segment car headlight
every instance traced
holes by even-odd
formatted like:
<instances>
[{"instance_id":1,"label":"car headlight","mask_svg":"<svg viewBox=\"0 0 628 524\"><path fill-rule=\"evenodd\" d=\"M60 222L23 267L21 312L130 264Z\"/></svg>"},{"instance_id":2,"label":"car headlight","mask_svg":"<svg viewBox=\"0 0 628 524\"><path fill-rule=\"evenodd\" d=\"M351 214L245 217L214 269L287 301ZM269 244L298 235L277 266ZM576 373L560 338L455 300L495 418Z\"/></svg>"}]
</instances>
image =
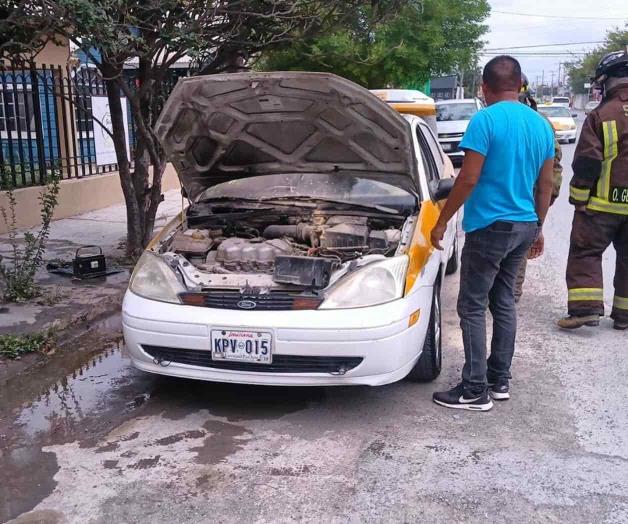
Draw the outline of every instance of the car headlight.
<instances>
[{"instance_id":1,"label":"car headlight","mask_svg":"<svg viewBox=\"0 0 628 524\"><path fill-rule=\"evenodd\" d=\"M408 262L408 255L402 255L369 264L340 280L329 290L319 309L342 309L372 306L388 302L402 297L404 292Z\"/></svg>"},{"instance_id":2,"label":"car headlight","mask_svg":"<svg viewBox=\"0 0 628 524\"><path fill-rule=\"evenodd\" d=\"M172 303L181 303L177 294L186 290L183 284L177 279L176 275L166 262L156 255L146 250L140 258L136 266L130 281L129 288L132 292L145 298L155 300Z\"/></svg>"}]
</instances>

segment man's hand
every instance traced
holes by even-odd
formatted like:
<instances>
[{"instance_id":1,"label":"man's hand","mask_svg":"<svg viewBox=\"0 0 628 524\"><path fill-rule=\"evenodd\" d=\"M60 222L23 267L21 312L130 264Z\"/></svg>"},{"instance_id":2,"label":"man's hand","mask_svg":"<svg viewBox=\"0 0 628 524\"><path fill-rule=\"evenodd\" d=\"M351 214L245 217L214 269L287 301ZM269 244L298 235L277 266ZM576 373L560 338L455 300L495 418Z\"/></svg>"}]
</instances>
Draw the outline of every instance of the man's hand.
<instances>
[{"instance_id":1,"label":"man's hand","mask_svg":"<svg viewBox=\"0 0 628 524\"><path fill-rule=\"evenodd\" d=\"M444 250L440 243L443 240L447 225L446 223L442 224L439 220L435 225L431 232L431 242L432 246L438 250Z\"/></svg>"},{"instance_id":2,"label":"man's hand","mask_svg":"<svg viewBox=\"0 0 628 524\"><path fill-rule=\"evenodd\" d=\"M543 254L544 250L544 238L542 230L537 237L537 238L533 243L529 251L528 255L528 259L534 259L539 257Z\"/></svg>"},{"instance_id":3,"label":"man's hand","mask_svg":"<svg viewBox=\"0 0 628 524\"><path fill-rule=\"evenodd\" d=\"M575 206L575 210L581 212L586 210L586 204L580 204L582 205L577 205Z\"/></svg>"}]
</instances>

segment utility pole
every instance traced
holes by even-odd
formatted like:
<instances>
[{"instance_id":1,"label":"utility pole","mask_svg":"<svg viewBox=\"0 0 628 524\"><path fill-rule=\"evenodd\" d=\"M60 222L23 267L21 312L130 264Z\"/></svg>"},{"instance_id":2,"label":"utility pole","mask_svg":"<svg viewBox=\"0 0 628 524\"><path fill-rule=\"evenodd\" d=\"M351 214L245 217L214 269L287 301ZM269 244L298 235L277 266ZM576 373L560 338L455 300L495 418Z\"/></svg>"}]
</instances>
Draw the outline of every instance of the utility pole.
<instances>
[{"instance_id":1,"label":"utility pole","mask_svg":"<svg viewBox=\"0 0 628 524\"><path fill-rule=\"evenodd\" d=\"M553 99L554 91L554 71L551 71L551 76L550 93L550 97L552 97Z\"/></svg>"},{"instance_id":2,"label":"utility pole","mask_svg":"<svg viewBox=\"0 0 628 524\"><path fill-rule=\"evenodd\" d=\"M541 83L542 89L542 94L544 97L545 93L545 89L544 74L544 68L542 71Z\"/></svg>"}]
</instances>

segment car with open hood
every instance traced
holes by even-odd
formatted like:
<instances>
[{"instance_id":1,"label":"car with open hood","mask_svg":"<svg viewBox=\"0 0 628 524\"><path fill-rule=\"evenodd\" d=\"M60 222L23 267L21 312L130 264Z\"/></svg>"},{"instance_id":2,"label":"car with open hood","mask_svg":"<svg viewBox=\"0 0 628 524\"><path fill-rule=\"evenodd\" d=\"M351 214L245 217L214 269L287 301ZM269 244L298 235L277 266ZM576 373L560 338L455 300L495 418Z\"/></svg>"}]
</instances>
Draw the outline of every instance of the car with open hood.
<instances>
[{"instance_id":1,"label":"car with open hood","mask_svg":"<svg viewBox=\"0 0 628 524\"><path fill-rule=\"evenodd\" d=\"M402 115L362 87L330 73L276 72L202 76L180 79L165 105L154 130L178 174L189 206L155 236L136 265L123 304L123 331L133 366L148 372L209 381L278 385L382 385L407 377L432 381L441 369L441 318L440 291L445 273L455 271L458 263L454 223L447 229L444 251L433 250L428 237L453 183L453 167L425 122L415 115Z\"/></svg>"}]
</instances>

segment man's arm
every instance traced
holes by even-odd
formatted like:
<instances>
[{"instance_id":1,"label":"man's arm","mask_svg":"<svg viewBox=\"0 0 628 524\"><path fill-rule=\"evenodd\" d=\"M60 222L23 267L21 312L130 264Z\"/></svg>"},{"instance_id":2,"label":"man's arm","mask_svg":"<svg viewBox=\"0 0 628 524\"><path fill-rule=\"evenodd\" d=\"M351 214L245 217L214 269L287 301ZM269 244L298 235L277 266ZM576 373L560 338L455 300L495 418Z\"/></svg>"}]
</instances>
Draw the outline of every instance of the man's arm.
<instances>
[{"instance_id":1,"label":"man's arm","mask_svg":"<svg viewBox=\"0 0 628 524\"><path fill-rule=\"evenodd\" d=\"M553 176L554 162L553 158L545 161L541 169L535 193L535 209L541 223L543 223L546 217L550 204L553 188Z\"/></svg>"},{"instance_id":2,"label":"man's arm","mask_svg":"<svg viewBox=\"0 0 628 524\"><path fill-rule=\"evenodd\" d=\"M588 203L591 191L597 182L601 173L604 145L602 125L595 110L587 116L582 128L572 164L573 176L570 182L570 191L569 202L578 208L582 208Z\"/></svg>"},{"instance_id":3,"label":"man's arm","mask_svg":"<svg viewBox=\"0 0 628 524\"><path fill-rule=\"evenodd\" d=\"M465 202L478 182L485 159L485 157L479 153L472 150L466 150L462 167L455 181L454 185L450 194L431 233L431 243L437 249L442 250L440 243L444 236L448 222Z\"/></svg>"},{"instance_id":4,"label":"man's arm","mask_svg":"<svg viewBox=\"0 0 628 524\"><path fill-rule=\"evenodd\" d=\"M535 208L539 219L540 225L544 223L551 201L553 186L553 179L554 159L548 159L543 164L537 184L535 194ZM544 238L541 231L532 246L529 253L528 258L536 258L542 254L544 249Z\"/></svg>"}]
</instances>

